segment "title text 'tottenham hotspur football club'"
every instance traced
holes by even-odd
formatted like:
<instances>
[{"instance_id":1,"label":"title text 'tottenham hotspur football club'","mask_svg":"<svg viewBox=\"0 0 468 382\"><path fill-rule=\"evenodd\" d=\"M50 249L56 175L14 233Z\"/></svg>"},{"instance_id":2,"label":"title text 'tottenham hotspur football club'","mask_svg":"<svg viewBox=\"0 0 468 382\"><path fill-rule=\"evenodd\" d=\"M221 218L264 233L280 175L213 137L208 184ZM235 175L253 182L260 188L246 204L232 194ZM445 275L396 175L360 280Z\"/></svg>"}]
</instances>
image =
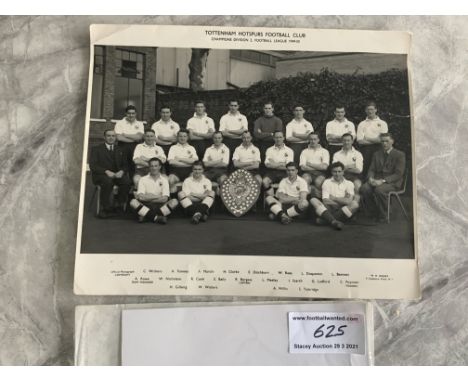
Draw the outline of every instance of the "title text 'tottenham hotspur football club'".
<instances>
[{"instance_id":1,"label":"title text 'tottenham hotspur football club'","mask_svg":"<svg viewBox=\"0 0 468 382\"><path fill-rule=\"evenodd\" d=\"M212 39L216 40L231 41L248 41L248 38L254 38L256 42L271 42L270 38L280 39L301 38L305 38L307 33L295 32L289 32L247 31L235 31L213 30L205 30L205 34L212 37Z\"/></svg>"}]
</instances>

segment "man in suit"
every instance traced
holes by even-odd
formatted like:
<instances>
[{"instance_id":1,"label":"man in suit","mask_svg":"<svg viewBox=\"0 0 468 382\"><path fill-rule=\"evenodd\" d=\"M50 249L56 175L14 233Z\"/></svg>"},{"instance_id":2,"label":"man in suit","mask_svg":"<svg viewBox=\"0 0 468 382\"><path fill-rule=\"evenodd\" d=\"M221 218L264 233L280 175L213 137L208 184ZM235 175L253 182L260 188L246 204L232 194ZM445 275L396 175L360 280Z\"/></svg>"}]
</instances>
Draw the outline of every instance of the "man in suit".
<instances>
[{"instance_id":1,"label":"man in suit","mask_svg":"<svg viewBox=\"0 0 468 382\"><path fill-rule=\"evenodd\" d=\"M104 143L92 148L89 163L92 174L92 180L94 184L101 186L101 193L100 198L102 205L102 209L99 213L99 218L106 218L111 216L114 212L111 205L111 195L115 184L119 187L117 199L118 203L116 207L121 209L125 205L131 184L128 172L128 168L126 158L124 152L116 144L116 134L113 129L109 129L104 132Z\"/></svg>"},{"instance_id":2,"label":"man in suit","mask_svg":"<svg viewBox=\"0 0 468 382\"><path fill-rule=\"evenodd\" d=\"M393 148L394 140L390 133L384 133L380 135L381 149L374 153L369 169L366 183L361 187L360 191L364 208L369 212L377 210L377 218L380 223L386 221L387 196L389 192L400 189L402 185L406 165L405 154L401 151Z\"/></svg>"}]
</instances>

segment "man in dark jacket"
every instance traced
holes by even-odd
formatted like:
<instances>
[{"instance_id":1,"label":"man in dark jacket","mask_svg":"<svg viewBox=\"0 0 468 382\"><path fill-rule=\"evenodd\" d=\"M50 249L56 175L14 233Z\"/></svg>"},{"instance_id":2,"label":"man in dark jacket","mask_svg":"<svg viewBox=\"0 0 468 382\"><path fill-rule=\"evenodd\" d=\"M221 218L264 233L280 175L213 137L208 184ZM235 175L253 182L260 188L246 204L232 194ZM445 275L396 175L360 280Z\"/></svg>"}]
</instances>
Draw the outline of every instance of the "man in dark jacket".
<instances>
[{"instance_id":1,"label":"man in dark jacket","mask_svg":"<svg viewBox=\"0 0 468 382\"><path fill-rule=\"evenodd\" d=\"M374 153L372 159L369 169L366 183L361 187L360 192L362 196L362 202L367 211L371 211L377 209L379 223L380 222L386 221L387 196L390 191L399 190L402 186L406 165L405 154L401 151L393 148L394 139L391 134L387 133L380 134L381 149Z\"/></svg>"},{"instance_id":2,"label":"man in dark jacket","mask_svg":"<svg viewBox=\"0 0 468 382\"><path fill-rule=\"evenodd\" d=\"M102 204L102 209L98 216L102 218L107 218L112 214L111 197L114 185L118 185L118 194L117 198L118 202L117 208L122 208L126 202L130 187L130 179L128 173L127 163L124 152L116 144L116 134L113 129L109 129L104 132L104 143L96 146L91 149L89 164L92 174L92 180L95 185L99 185L101 189L100 199Z\"/></svg>"}]
</instances>

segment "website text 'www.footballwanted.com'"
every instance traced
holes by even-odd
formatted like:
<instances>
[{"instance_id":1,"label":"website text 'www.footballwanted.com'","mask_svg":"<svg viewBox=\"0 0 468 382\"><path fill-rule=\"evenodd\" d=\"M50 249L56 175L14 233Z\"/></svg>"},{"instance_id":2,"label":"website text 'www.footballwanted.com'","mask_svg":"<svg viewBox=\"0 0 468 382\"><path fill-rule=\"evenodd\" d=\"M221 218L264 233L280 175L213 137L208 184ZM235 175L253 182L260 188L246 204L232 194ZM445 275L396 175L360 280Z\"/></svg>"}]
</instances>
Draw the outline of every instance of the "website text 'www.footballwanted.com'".
<instances>
[{"instance_id":1,"label":"website text 'www.footballwanted.com'","mask_svg":"<svg viewBox=\"0 0 468 382\"><path fill-rule=\"evenodd\" d=\"M336 315L332 316L321 313L318 315L296 316L292 316L292 320L297 320L299 321L304 320L308 320L339 321L352 321L358 322L361 316L351 316L341 315L343 316Z\"/></svg>"},{"instance_id":2,"label":"website text 'www.footballwanted.com'","mask_svg":"<svg viewBox=\"0 0 468 382\"><path fill-rule=\"evenodd\" d=\"M289 312L289 349L290 353L350 353L365 354L365 333L364 316L361 314L350 313L322 312Z\"/></svg>"}]
</instances>

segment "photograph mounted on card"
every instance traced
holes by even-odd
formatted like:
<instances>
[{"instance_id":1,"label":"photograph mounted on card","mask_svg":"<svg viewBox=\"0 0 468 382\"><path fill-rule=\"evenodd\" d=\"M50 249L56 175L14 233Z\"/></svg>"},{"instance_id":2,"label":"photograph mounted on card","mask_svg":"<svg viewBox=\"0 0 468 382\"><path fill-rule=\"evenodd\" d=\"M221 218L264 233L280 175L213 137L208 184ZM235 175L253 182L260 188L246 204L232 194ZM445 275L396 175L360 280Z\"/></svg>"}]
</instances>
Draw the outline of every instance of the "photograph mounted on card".
<instances>
[{"instance_id":1,"label":"photograph mounted on card","mask_svg":"<svg viewBox=\"0 0 468 382\"><path fill-rule=\"evenodd\" d=\"M331 298L418 298L420 294L415 223L415 195L413 123L409 58L411 35L407 32L206 26L92 25L89 84L81 180L74 288L76 294L103 295L129 294L138 295L240 295Z\"/></svg>"}]
</instances>

